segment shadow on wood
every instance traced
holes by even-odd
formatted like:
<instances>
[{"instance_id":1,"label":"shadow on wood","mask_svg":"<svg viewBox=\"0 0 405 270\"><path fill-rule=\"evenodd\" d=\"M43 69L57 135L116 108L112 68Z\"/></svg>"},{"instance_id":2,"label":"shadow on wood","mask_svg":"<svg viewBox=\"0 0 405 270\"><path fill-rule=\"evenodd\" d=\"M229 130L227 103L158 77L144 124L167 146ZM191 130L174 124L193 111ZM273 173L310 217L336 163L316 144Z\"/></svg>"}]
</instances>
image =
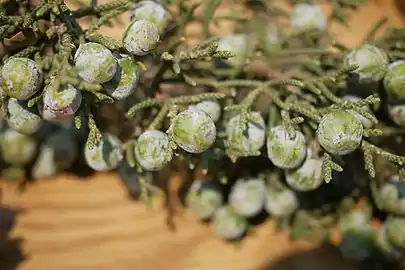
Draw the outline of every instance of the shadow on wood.
<instances>
[{"instance_id":1,"label":"shadow on wood","mask_svg":"<svg viewBox=\"0 0 405 270\"><path fill-rule=\"evenodd\" d=\"M21 211L19 210L15 210L4 206L0 208L0 269L5 270L11 270L18 269L18 267L26 258L23 253L22 248L22 243L23 239L18 237L10 237L10 233L14 226L15 225L16 217Z\"/></svg>"},{"instance_id":2,"label":"shadow on wood","mask_svg":"<svg viewBox=\"0 0 405 270\"><path fill-rule=\"evenodd\" d=\"M366 261L360 262L349 261L342 256L338 247L331 244L326 243L313 249L295 252L288 255L277 260L272 260L266 265L258 269L261 270L342 270L340 269L349 270L379 270L384 269L397 270L404 269L399 266L387 262L383 264L383 261L378 259L380 255L375 254Z\"/></svg>"},{"instance_id":3,"label":"shadow on wood","mask_svg":"<svg viewBox=\"0 0 405 270\"><path fill-rule=\"evenodd\" d=\"M373 269L368 266L353 262L349 262L342 257L338 248L332 245L325 244L317 248L306 251L301 251L291 254L276 261L272 261L259 270L342 270L340 269L349 270L368 270Z\"/></svg>"}]
</instances>

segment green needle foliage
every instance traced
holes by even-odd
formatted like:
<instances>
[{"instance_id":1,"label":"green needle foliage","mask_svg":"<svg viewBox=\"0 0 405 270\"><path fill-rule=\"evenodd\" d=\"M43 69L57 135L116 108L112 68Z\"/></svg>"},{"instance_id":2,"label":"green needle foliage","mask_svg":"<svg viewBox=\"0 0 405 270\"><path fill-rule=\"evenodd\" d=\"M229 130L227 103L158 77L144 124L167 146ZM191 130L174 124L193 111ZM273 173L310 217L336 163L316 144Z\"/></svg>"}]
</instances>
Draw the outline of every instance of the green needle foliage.
<instances>
[{"instance_id":1,"label":"green needle foliage","mask_svg":"<svg viewBox=\"0 0 405 270\"><path fill-rule=\"evenodd\" d=\"M347 21L346 10L357 8L366 1L346 0L329 0L334 10L328 19L314 1L291 1L292 11L279 9L279 1L244 1L245 8L251 10L251 16L234 11L228 16L215 16L216 11L225 1L190 1L114 0L101 5L94 1L77 1L81 8L70 10L63 0L14 0L0 2L0 98L2 111L0 144L2 176L5 180L26 182L49 177L66 170L77 172L84 165L95 171L117 171L132 197L143 199L149 206L151 195L162 193L154 181L161 169L201 170L203 177L194 178L186 199L187 207L202 219L212 219L213 230L221 237L229 240L241 238L250 228L251 218L263 211L273 217L295 237L311 236L325 240L331 227L338 225L344 237L341 247L343 255L353 260L373 260L378 257L378 263L396 263L404 256L403 229L393 230L405 224L401 215L405 214L404 172L405 158L402 148L405 123L405 85L401 76L405 76L405 28L388 28L383 35L376 37L376 32L386 21L385 17L375 23L363 43L353 48L345 48L328 29L329 20ZM99 34L101 26L117 24L117 16L129 10L132 19L120 40ZM202 39L197 46L188 46L184 38L186 26L194 21L202 24ZM225 20L236 22L236 32L225 36L213 36L209 27ZM373 216L386 223L381 231L373 231L369 225ZM91 18L90 24L86 29L77 22L81 18ZM354 206L359 199L367 201L360 210Z\"/></svg>"}]
</instances>

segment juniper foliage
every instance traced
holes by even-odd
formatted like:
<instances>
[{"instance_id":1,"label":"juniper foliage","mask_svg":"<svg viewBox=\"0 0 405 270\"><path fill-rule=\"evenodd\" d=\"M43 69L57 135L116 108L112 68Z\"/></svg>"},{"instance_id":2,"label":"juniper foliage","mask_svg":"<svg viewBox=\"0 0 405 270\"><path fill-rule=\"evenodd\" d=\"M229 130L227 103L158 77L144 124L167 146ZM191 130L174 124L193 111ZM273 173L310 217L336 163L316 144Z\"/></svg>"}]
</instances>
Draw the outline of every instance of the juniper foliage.
<instances>
[{"instance_id":1,"label":"juniper foliage","mask_svg":"<svg viewBox=\"0 0 405 270\"><path fill-rule=\"evenodd\" d=\"M250 12L238 12L232 0L185 1L115 0L102 5L94 1L76 1L82 6L72 11L63 0L13 0L0 2L0 82L2 115L1 146L3 179L26 182L48 177L83 164L97 171L117 171L133 197L141 197L148 205L152 195L163 192L155 184L154 178L160 170L182 166L191 172L200 171L188 193L185 204L200 218L212 220L213 230L224 239L240 238L248 231L252 216L264 211L278 221L281 227L289 229L292 237L311 236L325 241L331 227L338 225L343 235L342 254L354 260L372 260L378 257L380 263L398 263L404 255L403 226L405 159L402 147L405 114L403 78L405 51L404 28L388 28L382 36L375 35L386 19L376 22L362 43L354 48L347 48L327 29L331 20L347 23L346 10L359 8L365 0L329 0L334 9L328 19L314 1L290 1L292 10L280 9L279 1L247 0L240 3ZM114 39L98 32L102 26L120 24L118 16L128 10L131 14L131 21L121 39ZM185 40L186 26L196 21L202 25L202 38L197 46L189 46ZM231 20L236 26L235 33L224 36L211 35L210 26ZM226 3L232 11L227 16L217 16L216 10ZM372 216L385 224L377 231L370 226ZM91 19L88 28L78 23L81 18Z\"/></svg>"}]
</instances>

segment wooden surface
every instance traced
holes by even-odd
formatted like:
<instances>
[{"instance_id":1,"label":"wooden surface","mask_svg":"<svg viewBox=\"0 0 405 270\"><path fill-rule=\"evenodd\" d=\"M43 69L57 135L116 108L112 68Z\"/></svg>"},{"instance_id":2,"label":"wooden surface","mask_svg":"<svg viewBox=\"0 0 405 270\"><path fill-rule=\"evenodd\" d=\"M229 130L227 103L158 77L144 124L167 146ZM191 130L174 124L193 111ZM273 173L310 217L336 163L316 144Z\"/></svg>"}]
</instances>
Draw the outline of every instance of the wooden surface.
<instances>
[{"instance_id":1,"label":"wooden surface","mask_svg":"<svg viewBox=\"0 0 405 270\"><path fill-rule=\"evenodd\" d=\"M99 174L87 179L80 179L69 176L61 176L56 179L41 181L31 186L23 193L18 192L15 186L3 184L3 204L0 209L0 270L18 269L27 270L85 270L102 269L177 270L185 269L192 270L247 270L252 269L315 270L360 269L355 264L344 262L334 247L315 247L310 243L301 241L292 243L285 233L276 232L272 222L267 222L261 225L239 245L226 244L215 237L208 226L200 222L178 207L173 220L176 228L173 232L167 224L168 216L167 208L161 199L155 199L152 210L147 209L142 203L133 202L127 199L125 191L114 174ZM352 25L349 29L339 26L332 27L345 44L354 45L371 26L377 20L383 16L389 17L390 24L399 25L404 23L390 0L370 1L353 19ZM105 33L115 36L119 36L119 30L104 29ZM199 33L199 27L193 27L188 31L191 36ZM4 232L11 230L11 239L4 241Z\"/></svg>"}]
</instances>

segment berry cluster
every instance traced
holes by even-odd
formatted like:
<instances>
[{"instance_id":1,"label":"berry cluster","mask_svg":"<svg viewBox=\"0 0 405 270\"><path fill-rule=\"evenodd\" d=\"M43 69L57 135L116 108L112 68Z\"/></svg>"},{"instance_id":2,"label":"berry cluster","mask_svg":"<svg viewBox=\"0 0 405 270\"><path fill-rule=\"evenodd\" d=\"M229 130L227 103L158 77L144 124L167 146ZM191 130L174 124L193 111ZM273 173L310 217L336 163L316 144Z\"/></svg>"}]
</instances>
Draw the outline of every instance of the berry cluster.
<instances>
[{"instance_id":1,"label":"berry cluster","mask_svg":"<svg viewBox=\"0 0 405 270\"><path fill-rule=\"evenodd\" d=\"M29 1L11 1L0 4L0 33L3 43L1 48L0 96L2 107L2 122L0 147L3 164L2 174L4 179L46 178L82 162L95 171L103 172L116 170L134 197L140 196L148 202L152 193L160 191L154 183L154 177L159 171L177 166L200 172L202 176L192 180L185 199L187 207L201 219L210 220L214 231L221 237L228 240L240 239L251 227L255 218L262 215L272 216L295 237L312 235L324 238L334 225L338 225L343 237L340 247L347 258L358 260L373 259L376 251L395 263L404 256L405 243L403 233L405 211L403 185L405 159L397 145L391 146L393 141L401 142L405 120L405 88L402 73L405 69L404 39L405 29L390 29L376 39L375 31L384 21L378 22L364 43L354 48L347 48L328 32L327 18L318 5L295 2L290 13L264 1L245 1L244 6L253 15L240 14L236 11L223 18L214 16L222 1L213 0L195 4L186 1L116 0L103 5L93 5L71 10L61 1L44 1L34 4ZM130 21L120 41L101 34L96 31L126 10L131 10ZM183 36L188 23L197 21L203 25L203 40L196 46L188 47ZM210 23L233 20L237 27L235 33L222 36L210 35ZM343 21L343 7L357 8L362 1L335 1L333 16ZM94 20L86 30L78 24L77 18L93 16ZM374 216L385 222L380 231L375 231L371 224ZM202 15L195 11L200 7L204 10Z\"/></svg>"}]
</instances>

